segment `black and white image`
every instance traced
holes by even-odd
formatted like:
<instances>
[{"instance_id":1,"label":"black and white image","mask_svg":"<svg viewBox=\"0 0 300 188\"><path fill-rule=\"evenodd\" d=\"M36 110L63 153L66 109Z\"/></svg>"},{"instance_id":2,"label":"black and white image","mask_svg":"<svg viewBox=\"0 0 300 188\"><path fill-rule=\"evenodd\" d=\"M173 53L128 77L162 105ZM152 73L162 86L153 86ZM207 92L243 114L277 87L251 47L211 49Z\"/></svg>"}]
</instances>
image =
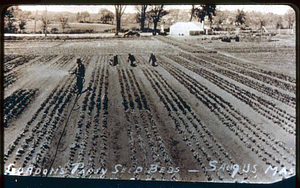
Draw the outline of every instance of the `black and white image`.
<instances>
[{"instance_id":1,"label":"black and white image","mask_svg":"<svg viewBox=\"0 0 300 188\"><path fill-rule=\"evenodd\" d=\"M4 17L4 103L4 153L5 175L103 179L185 181L208 182L273 183L295 176L296 100L296 43L295 11L288 5L32 5L9 6Z\"/></svg>"}]
</instances>

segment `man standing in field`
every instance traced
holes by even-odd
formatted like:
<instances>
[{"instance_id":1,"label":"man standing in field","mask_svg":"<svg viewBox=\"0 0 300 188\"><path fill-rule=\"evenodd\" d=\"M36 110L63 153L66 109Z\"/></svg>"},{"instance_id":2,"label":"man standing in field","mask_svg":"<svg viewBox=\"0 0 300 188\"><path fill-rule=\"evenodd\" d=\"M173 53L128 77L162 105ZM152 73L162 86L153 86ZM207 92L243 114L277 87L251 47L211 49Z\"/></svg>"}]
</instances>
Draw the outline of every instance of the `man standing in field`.
<instances>
[{"instance_id":1,"label":"man standing in field","mask_svg":"<svg viewBox=\"0 0 300 188\"><path fill-rule=\"evenodd\" d=\"M150 64L152 60L152 64L150 65L154 66L157 66L156 60L157 61L155 56L152 52L149 60L149 64Z\"/></svg>"},{"instance_id":2,"label":"man standing in field","mask_svg":"<svg viewBox=\"0 0 300 188\"><path fill-rule=\"evenodd\" d=\"M110 63L113 67L114 66L118 65L118 55L116 55L112 58L114 59L111 59Z\"/></svg>"},{"instance_id":3,"label":"man standing in field","mask_svg":"<svg viewBox=\"0 0 300 188\"><path fill-rule=\"evenodd\" d=\"M77 60L77 65L78 65L75 71L72 73L70 74L76 74L77 80L76 87L77 85L77 93L79 93L79 95L82 91L83 87L83 83L85 75L85 67L82 63L81 59L79 57Z\"/></svg>"},{"instance_id":4,"label":"man standing in field","mask_svg":"<svg viewBox=\"0 0 300 188\"><path fill-rule=\"evenodd\" d=\"M136 61L134 56L129 53L128 56L129 54L128 59L128 63L130 61L131 62L131 66L135 66L134 67L136 66L135 61Z\"/></svg>"}]
</instances>

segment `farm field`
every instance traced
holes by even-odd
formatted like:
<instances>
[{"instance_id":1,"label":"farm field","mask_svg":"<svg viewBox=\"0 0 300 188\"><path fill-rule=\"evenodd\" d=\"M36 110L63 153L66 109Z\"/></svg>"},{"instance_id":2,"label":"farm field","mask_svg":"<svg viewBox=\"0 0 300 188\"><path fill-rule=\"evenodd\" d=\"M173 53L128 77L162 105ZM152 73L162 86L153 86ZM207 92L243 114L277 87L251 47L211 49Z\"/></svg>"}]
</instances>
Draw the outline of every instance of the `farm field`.
<instances>
[{"instance_id":1,"label":"farm field","mask_svg":"<svg viewBox=\"0 0 300 188\"><path fill-rule=\"evenodd\" d=\"M75 33L79 31L85 31L87 30L91 32L89 33L115 33L111 31L115 29L115 25L110 24L92 23L83 23L73 22L69 22L66 28L63 31L61 24L58 22L53 22L48 25L48 33L51 33L51 28L56 28L59 33L68 33L72 32ZM31 20L26 24L24 32L29 33L33 34L34 32L34 22L35 21ZM126 30L127 29L137 28L139 24L133 24L125 23L127 24L122 24L122 28ZM42 31L42 23L40 20L36 22L36 32L38 33Z\"/></svg>"},{"instance_id":2,"label":"farm field","mask_svg":"<svg viewBox=\"0 0 300 188\"><path fill-rule=\"evenodd\" d=\"M42 176L55 177L124 179L190 181L232 182L267 183L275 182L295 175L295 148L296 120L295 113L296 101L295 96L296 88L295 67L295 51L286 50L286 63L290 66L282 66L280 61L273 61L273 58L262 58L265 64L259 65L244 53L227 50L228 46L220 45L219 41L198 45L193 41L157 36L156 37L114 38L87 41L83 40L54 42L46 41L19 42L5 41L4 74L5 99L4 158L6 175ZM76 82L76 77L68 73L75 71L77 58L81 58L86 69L86 75L82 95L73 92ZM137 67L131 67L127 60L128 53L134 55L137 61ZM154 53L158 60L158 67L149 66L150 53ZM119 55L119 65L111 66L108 62L114 55ZM262 52L270 47L261 45L257 52ZM281 51L275 46L272 54L280 55ZM235 50L243 50L246 46L236 45Z\"/></svg>"},{"instance_id":3,"label":"farm field","mask_svg":"<svg viewBox=\"0 0 300 188\"><path fill-rule=\"evenodd\" d=\"M115 26L110 24L106 24L90 23L74 23L70 22L72 23L68 23L68 27L64 30L64 32L68 32L72 30L84 29L91 30L94 32L103 32L106 30L112 29L116 27ZM25 32L29 33L33 33L34 31L34 21L32 20L33 21L29 21L27 25L26 24ZM57 28L61 33L62 31L62 29L60 23L58 23L54 22L54 23L49 24L49 32L50 32L52 28ZM41 21L37 21L36 26L36 30L37 32L42 30L42 23Z\"/></svg>"},{"instance_id":4,"label":"farm field","mask_svg":"<svg viewBox=\"0 0 300 188\"><path fill-rule=\"evenodd\" d=\"M227 55L233 55L234 57L253 65L264 69L289 75L296 77L295 63L296 59L296 54L295 35L281 35L277 35L272 37L270 42L265 41L259 42L236 42L234 41L230 43L219 41L202 40L201 38L196 39L192 37L177 37L172 39L176 40L186 42L191 45L196 46L204 46L207 48L212 48Z\"/></svg>"}]
</instances>

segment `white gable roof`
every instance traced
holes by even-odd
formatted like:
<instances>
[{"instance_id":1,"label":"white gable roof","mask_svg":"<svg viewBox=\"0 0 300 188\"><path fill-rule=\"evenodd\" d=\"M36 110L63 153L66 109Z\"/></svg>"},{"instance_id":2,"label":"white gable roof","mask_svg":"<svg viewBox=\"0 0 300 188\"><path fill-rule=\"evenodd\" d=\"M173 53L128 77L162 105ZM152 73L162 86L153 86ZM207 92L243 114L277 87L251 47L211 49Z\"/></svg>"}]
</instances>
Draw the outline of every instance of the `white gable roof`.
<instances>
[{"instance_id":1,"label":"white gable roof","mask_svg":"<svg viewBox=\"0 0 300 188\"><path fill-rule=\"evenodd\" d=\"M202 30L202 24L199 22L178 22L174 24L170 27L173 28L179 28L191 30Z\"/></svg>"}]
</instances>

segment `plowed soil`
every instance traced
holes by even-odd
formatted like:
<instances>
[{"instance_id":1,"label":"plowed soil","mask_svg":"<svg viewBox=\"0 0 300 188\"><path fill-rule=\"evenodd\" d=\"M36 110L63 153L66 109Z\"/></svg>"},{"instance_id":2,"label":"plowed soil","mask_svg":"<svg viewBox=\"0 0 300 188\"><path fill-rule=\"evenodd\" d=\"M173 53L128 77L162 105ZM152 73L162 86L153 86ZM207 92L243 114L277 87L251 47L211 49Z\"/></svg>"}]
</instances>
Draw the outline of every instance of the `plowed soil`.
<instances>
[{"instance_id":1,"label":"plowed soil","mask_svg":"<svg viewBox=\"0 0 300 188\"><path fill-rule=\"evenodd\" d=\"M14 175L59 177L158 180L269 183L278 181L295 175L295 86L295 76L284 71L275 71L267 66L268 58L263 66L257 66L249 60L243 62L236 52L230 56L214 51L211 43L209 49L199 45L166 37L155 37L151 38L107 39L91 41L37 42L5 42L5 102L5 173ZM86 75L82 94L75 93L76 77L68 73L76 70L76 58L81 58L86 69ZM132 67L127 61L128 53L134 54L138 66ZM158 66L154 67L149 64L150 53L154 53L158 60ZM111 66L108 62L114 55L119 55L119 65ZM291 62L290 66L296 65Z\"/></svg>"}]
</instances>

